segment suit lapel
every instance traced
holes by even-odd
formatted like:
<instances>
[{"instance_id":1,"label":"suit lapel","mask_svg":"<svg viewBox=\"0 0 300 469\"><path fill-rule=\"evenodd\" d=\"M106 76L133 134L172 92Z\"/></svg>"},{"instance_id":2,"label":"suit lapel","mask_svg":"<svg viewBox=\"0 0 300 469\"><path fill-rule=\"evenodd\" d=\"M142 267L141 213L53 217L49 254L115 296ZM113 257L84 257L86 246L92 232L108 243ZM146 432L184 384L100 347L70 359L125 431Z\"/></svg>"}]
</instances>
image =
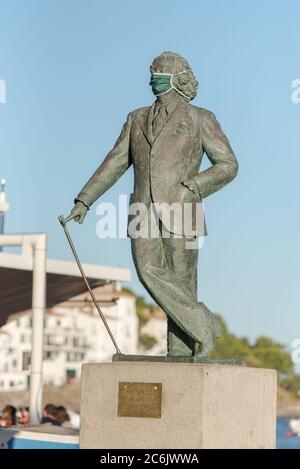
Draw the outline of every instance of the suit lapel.
<instances>
[{"instance_id":1,"label":"suit lapel","mask_svg":"<svg viewBox=\"0 0 300 469\"><path fill-rule=\"evenodd\" d=\"M175 124L176 126L176 121L180 122L187 113L187 105L184 103L178 103L177 105L166 121L162 126L158 134L154 137L152 129L152 123L153 119L155 102L151 106L138 121L139 125L151 147L154 142L162 138L166 138L173 130Z\"/></svg>"},{"instance_id":2,"label":"suit lapel","mask_svg":"<svg viewBox=\"0 0 300 469\"><path fill-rule=\"evenodd\" d=\"M152 146L154 139L152 128L152 123L154 111L155 101L152 105L144 114L139 120L138 118L138 123L141 129L149 144Z\"/></svg>"}]
</instances>

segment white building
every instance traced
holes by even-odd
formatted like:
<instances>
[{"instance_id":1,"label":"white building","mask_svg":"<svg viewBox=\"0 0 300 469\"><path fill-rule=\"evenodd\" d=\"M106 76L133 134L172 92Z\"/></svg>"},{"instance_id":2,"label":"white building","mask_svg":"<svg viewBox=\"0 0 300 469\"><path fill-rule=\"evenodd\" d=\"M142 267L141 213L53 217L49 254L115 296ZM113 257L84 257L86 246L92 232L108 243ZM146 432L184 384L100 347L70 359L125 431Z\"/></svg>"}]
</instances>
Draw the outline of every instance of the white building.
<instances>
[{"instance_id":1,"label":"white building","mask_svg":"<svg viewBox=\"0 0 300 469\"><path fill-rule=\"evenodd\" d=\"M112 342L96 309L90 299L88 292L76 296L46 311L44 322L44 349L43 380L45 385L61 385L68 381L79 380L82 362L96 362L110 361L112 356L115 352ZM32 344L32 314L30 310L26 312L13 315L9 320L0 330L0 390L22 390L28 387L30 379L30 363ZM135 296L118 289L117 285L113 283L93 289L95 294L119 347L124 354L137 354L138 340L138 321L135 308Z\"/></svg>"},{"instance_id":2,"label":"white building","mask_svg":"<svg viewBox=\"0 0 300 469\"><path fill-rule=\"evenodd\" d=\"M150 316L148 321L142 326L140 333L142 335L148 335L154 337L156 340L156 342L150 350L146 350L142 347L140 347L139 353L149 355L167 355L167 320L166 315L161 308L157 307Z\"/></svg>"}]
</instances>

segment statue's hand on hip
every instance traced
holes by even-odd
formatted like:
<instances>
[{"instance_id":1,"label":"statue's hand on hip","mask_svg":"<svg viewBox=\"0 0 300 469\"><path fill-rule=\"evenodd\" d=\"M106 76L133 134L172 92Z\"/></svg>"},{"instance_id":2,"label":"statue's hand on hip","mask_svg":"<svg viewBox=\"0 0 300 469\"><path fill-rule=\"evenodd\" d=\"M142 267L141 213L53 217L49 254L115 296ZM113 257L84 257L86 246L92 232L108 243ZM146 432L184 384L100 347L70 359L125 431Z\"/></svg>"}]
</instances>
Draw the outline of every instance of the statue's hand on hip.
<instances>
[{"instance_id":1,"label":"statue's hand on hip","mask_svg":"<svg viewBox=\"0 0 300 469\"><path fill-rule=\"evenodd\" d=\"M70 214L65 220L66 223L71 220L74 219L75 222L80 222L78 223L82 224L87 213L88 209L88 208L83 202L79 201L77 201Z\"/></svg>"},{"instance_id":2,"label":"statue's hand on hip","mask_svg":"<svg viewBox=\"0 0 300 469\"><path fill-rule=\"evenodd\" d=\"M180 183L191 191L196 195L198 194L198 190L197 185L192 179L190 180L185 180Z\"/></svg>"}]
</instances>

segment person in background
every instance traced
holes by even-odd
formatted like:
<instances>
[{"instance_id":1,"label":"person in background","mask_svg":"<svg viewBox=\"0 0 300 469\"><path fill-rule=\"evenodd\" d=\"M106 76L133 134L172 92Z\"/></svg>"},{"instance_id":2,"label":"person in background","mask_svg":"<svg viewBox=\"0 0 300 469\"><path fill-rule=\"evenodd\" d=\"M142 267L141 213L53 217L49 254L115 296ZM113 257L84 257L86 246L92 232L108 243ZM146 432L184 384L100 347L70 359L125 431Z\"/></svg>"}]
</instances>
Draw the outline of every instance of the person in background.
<instances>
[{"instance_id":1,"label":"person in background","mask_svg":"<svg viewBox=\"0 0 300 469\"><path fill-rule=\"evenodd\" d=\"M57 420L61 426L69 428L71 426L70 423L70 417L65 407L63 406L58 406L57 409Z\"/></svg>"},{"instance_id":2,"label":"person in background","mask_svg":"<svg viewBox=\"0 0 300 469\"><path fill-rule=\"evenodd\" d=\"M8 405L4 407L2 411L2 416L0 419L0 427L8 427L15 426L17 422L16 415L17 410L14 406L10 405Z\"/></svg>"},{"instance_id":3,"label":"person in background","mask_svg":"<svg viewBox=\"0 0 300 469\"><path fill-rule=\"evenodd\" d=\"M57 407L55 405L48 403L44 408L43 415L42 419L41 424L49 424L51 425L60 426L60 422L59 424L57 417L58 417Z\"/></svg>"},{"instance_id":4,"label":"person in background","mask_svg":"<svg viewBox=\"0 0 300 469\"><path fill-rule=\"evenodd\" d=\"M18 423L23 426L26 427L30 426L29 425L30 418L29 407L20 407L18 414Z\"/></svg>"}]
</instances>

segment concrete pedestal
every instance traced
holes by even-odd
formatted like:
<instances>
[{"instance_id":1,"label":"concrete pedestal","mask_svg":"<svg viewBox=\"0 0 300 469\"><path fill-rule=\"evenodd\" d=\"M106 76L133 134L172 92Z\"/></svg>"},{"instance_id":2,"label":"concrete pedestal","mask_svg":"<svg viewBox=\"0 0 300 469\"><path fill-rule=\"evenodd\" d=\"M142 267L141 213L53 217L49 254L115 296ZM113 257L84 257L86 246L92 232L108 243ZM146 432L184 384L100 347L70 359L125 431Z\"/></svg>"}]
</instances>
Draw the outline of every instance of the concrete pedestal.
<instances>
[{"instance_id":1,"label":"concrete pedestal","mask_svg":"<svg viewBox=\"0 0 300 469\"><path fill-rule=\"evenodd\" d=\"M162 448L167 449L236 448L275 448L276 410L276 372L271 370L234 366L178 363L159 363L116 362L110 363L83 365L81 387L81 413L80 448L104 448L140 449Z\"/></svg>"}]
</instances>

